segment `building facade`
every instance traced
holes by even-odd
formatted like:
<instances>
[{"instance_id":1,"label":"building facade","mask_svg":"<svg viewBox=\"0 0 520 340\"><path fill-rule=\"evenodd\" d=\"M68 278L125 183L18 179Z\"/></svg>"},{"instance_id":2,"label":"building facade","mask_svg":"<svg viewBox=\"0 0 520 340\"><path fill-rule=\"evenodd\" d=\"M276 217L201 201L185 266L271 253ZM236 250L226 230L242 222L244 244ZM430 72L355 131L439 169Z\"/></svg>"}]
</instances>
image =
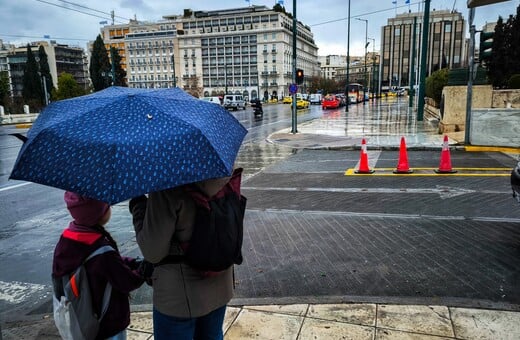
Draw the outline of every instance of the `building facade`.
<instances>
[{"instance_id":1,"label":"building facade","mask_svg":"<svg viewBox=\"0 0 520 340\"><path fill-rule=\"evenodd\" d=\"M52 40L50 41L39 41L30 43L30 48L38 62L38 50L42 45L47 55L50 72L53 82L53 86L57 87L58 76L64 72L71 74L79 85L86 90L90 87L86 54L82 48L59 44ZM27 60L27 45L16 47L13 45L4 45L0 50L0 70L4 70L8 71L11 92L11 96L16 97L22 96L24 71Z\"/></svg>"},{"instance_id":2,"label":"building facade","mask_svg":"<svg viewBox=\"0 0 520 340\"><path fill-rule=\"evenodd\" d=\"M381 85L383 90L395 86L408 88L410 84L410 79L412 60L414 60L414 71L415 79L411 82L415 84L419 73L419 65L422 41L423 12L400 14L388 20L388 24L382 27L381 37L382 41L381 48ZM459 68L467 65L467 46L465 36L465 21L462 15L455 11L442 10L430 12L428 44L426 62L426 74L428 75L440 68ZM415 38L415 51L412 47ZM415 20L415 31L414 28L414 18Z\"/></svg>"},{"instance_id":3,"label":"building facade","mask_svg":"<svg viewBox=\"0 0 520 340\"><path fill-rule=\"evenodd\" d=\"M326 56L319 56L320 69L321 73L320 74L322 78L329 79L335 79L338 71L336 70L346 68L347 61L345 60L347 59L346 55L328 55Z\"/></svg>"},{"instance_id":4,"label":"building facade","mask_svg":"<svg viewBox=\"0 0 520 340\"><path fill-rule=\"evenodd\" d=\"M129 87L166 87L177 86L201 96L223 95L225 93L240 94L250 99L261 98L280 98L288 93L288 87L292 82L293 73L292 32L292 19L285 13L275 11L264 6L250 6L248 7L209 11L193 11L186 9L183 14L164 16L162 21L156 23L142 24L135 22L128 25L110 25L102 28L103 37L107 47L123 42L124 48L118 47L126 69ZM302 68L307 78L319 74L317 48L310 28L298 21L297 28L297 68Z\"/></svg>"}]
</instances>

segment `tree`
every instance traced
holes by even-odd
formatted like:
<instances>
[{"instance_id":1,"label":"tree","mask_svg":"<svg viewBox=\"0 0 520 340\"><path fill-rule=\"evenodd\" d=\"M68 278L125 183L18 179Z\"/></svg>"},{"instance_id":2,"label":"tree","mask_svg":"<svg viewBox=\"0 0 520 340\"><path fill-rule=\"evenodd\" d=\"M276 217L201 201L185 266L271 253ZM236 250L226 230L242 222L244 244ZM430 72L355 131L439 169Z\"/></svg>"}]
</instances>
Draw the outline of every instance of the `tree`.
<instances>
[{"instance_id":1,"label":"tree","mask_svg":"<svg viewBox=\"0 0 520 340\"><path fill-rule=\"evenodd\" d=\"M520 4L517 8L516 15L512 18L509 29L510 31L509 40L510 38L510 50L508 51L509 61L511 61L510 65L510 75L520 74L520 63L518 62L520 59Z\"/></svg>"},{"instance_id":2,"label":"tree","mask_svg":"<svg viewBox=\"0 0 520 340\"><path fill-rule=\"evenodd\" d=\"M28 43L27 48L27 59L24 70L23 81L23 86L22 95L24 100L26 104L37 109L41 109L43 102L43 93L41 80L39 74L39 69L38 64L35 58L30 45Z\"/></svg>"},{"instance_id":3,"label":"tree","mask_svg":"<svg viewBox=\"0 0 520 340\"><path fill-rule=\"evenodd\" d=\"M78 84L73 76L74 75L64 72L58 77L58 88L54 89L52 95L55 100L59 100L76 97L80 96L85 94L85 92Z\"/></svg>"},{"instance_id":4,"label":"tree","mask_svg":"<svg viewBox=\"0 0 520 340\"><path fill-rule=\"evenodd\" d=\"M203 92L203 88L199 86L199 79L197 76L193 75L186 80L187 85L184 86L184 90L188 93L197 98L201 97Z\"/></svg>"},{"instance_id":5,"label":"tree","mask_svg":"<svg viewBox=\"0 0 520 340\"><path fill-rule=\"evenodd\" d=\"M113 45L110 49L115 72L115 80L114 85L117 86L122 86L126 87L127 86L126 81L126 71L122 68L121 61L122 59L118 51Z\"/></svg>"},{"instance_id":6,"label":"tree","mask_svg":"<svg viewBox=\"0 0 520 340\"><path fill-rule=\"evenodd\" d=\"M10 88L8 72L6 71L1 71L0 74L0 105L6 107L10 106L11 103L10 98Z\"/></svg>"},{"instance_id":7,"label":"tree","mask_svg":"<svg viewBox=\"0 0 520 340\"><path fill-rule=\"evenodd\" d=\"M448 84L449 69L445 68L434 72L428 77L426 78L425 87L425 94L426 96L435 100L437 104L440 104L442 96L442 91L444 87Z\"/></svg>"},{"instance_id":8,"label":"tree","mask_svg":"<svg viewBox=\"0 0 520 340\"><path fill-rule=\"evenodd\" d=\"M48 62L48 58L44 48L41 44L38 51L39 61L38 60L39 66L40 74L43 79L44 82L45 80L45 87L47 91L47 98L49 99L53 89L53 81L52 76L50 72L50 68Z\"/></svg>"},{"instance_id":9,"label":"tree","mask_svg":"<svg viewBox=\"0 0 520 340\"><path fill-rule=\"evenodd\" d=\"M92 83L95 91L99 91L105 89L111 85L111 67L108 55L101 35L98 35L93 45L92 53L91 58L89 70Z\"/></svg>"},{"instance_id":10,"label":"tree","mask_svg":"<svg viewBox=\"0 0 520 340\"><path fill-rule=\"evenodd\" d=\"M494 87L501 88L506 87L509 76L508 78L508 47L506 46L507 42L507 35L506 26L503 22L502 17L499 17L494 32L493 37L491 59L490 57L489 63L484 64L488 71L488 76Z\"/></svg>"},{"instance_id":11,"label":"tree","mask_svg":"<svg viewBox=\"0 0 520 340\"><path fill-rule=\"evenodd\" d=\"M512 75L520 73L520 63L518 63L520 56L520 4L516 11L516 15L511 15L506 22L499 16L493 35L493 40L491 50L491 55L488 62L483 65L487 72L487 75L494 87L499 88L503 88L508 87L508 82Z\"/></svg>"}]
</instances>

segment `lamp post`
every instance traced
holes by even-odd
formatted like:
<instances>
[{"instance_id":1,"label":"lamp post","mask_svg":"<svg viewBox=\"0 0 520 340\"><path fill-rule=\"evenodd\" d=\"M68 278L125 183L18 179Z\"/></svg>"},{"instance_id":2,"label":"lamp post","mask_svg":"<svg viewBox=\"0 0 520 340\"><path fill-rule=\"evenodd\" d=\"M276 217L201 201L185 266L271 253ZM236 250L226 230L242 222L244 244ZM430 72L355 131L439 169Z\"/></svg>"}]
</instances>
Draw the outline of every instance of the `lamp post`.
<instances>
[{"instance_id":1,"label":"lamp post","mask_svg":"<svg viewBox=\"0 0 520 340\"><path fill-rule=\"evenodd\" d=\"M174 54L172 54L172 64L173 80L173 86L174 88L177 87L177 81L176 72L175 61Z\"/></svg>"},{"instance_id":2,"label":"lamp post","mask_svg":"<svg viewBox=\"0 0 520 340\"><path fill-rule=\"evenodd\" d=\"M375 38L369 38L367 39L372 40L373 47L372 62L372 72L370 84L371 84L370 89L372 95L372 99L375 100L375 58Z\"/></svg>"},{"instance_id":3,"label":"lamp post","mask_svg":"<svg viewBox=\"0 0 520 340\"><path fill-rule=\"evenodd\" d=\"M368 19L356 18L357 20L366 22L365 23L365 43L364 62L364 78L363 97L363 105L365 105L366 104L365 99L367 83L367 69L366 65L367 49L369 43L368 43L367 39L368 39L367 35L368 31Z\"/></svg>"},{"instance_id":4,"label":"lamp post","mask_svg":"<svg viewBox=\"0 0 520 340\"><path fill-rule=\"evenodd\" d=\"M349 48L350 42L350 6L351 2L352 1L348 0L348 11L347 32L347 58L346 63L347 61L346 74L346 95L347 101L346 105L345 112L348 112L349 110L350 101L348 93L349 83L349 79L350 59L350 52Z\"/></svg>"}]
</instances>

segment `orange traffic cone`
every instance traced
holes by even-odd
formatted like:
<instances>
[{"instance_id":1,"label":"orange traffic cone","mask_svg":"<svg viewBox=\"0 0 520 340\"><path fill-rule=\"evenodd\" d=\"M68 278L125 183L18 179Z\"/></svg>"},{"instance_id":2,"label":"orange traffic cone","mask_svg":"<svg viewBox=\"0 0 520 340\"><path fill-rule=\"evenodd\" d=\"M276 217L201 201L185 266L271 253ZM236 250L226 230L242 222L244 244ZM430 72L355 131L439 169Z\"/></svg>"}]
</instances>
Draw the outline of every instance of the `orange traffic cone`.
<instances>
[{"instance_id":1,"label":"orange traffic cone","mask_svg":"<svg viewBox=\"0 0 520 340\"><path fill-rule=\"evenodd\" d=\"M439 168L433 171L440 174L445 173L456 173L457 171L452 169L451 162L449 146L448 141L448 136L446 135L445 134L441 153L440 163Z\"/></svg>"},{"instance_id":2,"label":"orange traffic cone","mask_svg":"<svg viewBox=\"0 0 520 340\"><path fill-rule=\"evenodd\" d=\"M399 158L397 168L392 172L398 174L402 174L413 173L413 171L409 167L407 154L406 147L405 138L401 136L400 149Z\"/></svg>"},{"instance_id":3,"label":"orange traffic cone","mask_svg":"<svg viewBox=\"0 0 520 340\"><path fill-rule=\"evenodd\" d=\"M368 159L366 143L365 139L363 137L362 142L361 149L359 166L358 170L355 171L355 173L364 174L370 174L375 172L375 170L373 170L369 169L368 163Z\"/></svg>"}]
</instances>

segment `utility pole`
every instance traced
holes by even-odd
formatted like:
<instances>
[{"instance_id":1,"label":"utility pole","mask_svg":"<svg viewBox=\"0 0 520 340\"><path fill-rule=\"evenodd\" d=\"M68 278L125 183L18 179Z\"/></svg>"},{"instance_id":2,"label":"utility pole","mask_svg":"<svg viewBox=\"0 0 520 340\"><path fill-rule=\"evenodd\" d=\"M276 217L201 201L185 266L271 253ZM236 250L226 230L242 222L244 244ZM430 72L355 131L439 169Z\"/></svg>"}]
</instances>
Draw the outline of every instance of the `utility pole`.
<instances>
[{"instance_id":1,"label":"utility pole","mask_svg":"<svg viewBox=\"0 0 520 340\"><path fill-rule=\"evenodd\" d=\"M376 59L375 54L375 38L367 38L371 40L372 40L373 46L372 59L371 80L369 83L370 83L370 92L372 95L372 99L374 102L375 98L375 73L375 63Z\"/></svg>"},{"instance_id":2,"label":"utility pole","mask_svg":"<svg viewBox=\"0 0 520 340\"><path fill-rule=\"evenodd\" d=\"M296 72L297 50L297 30L296 7L296 0L293 0L293 27L292 34L293 32L292 49L292 73L293 71L292 78L292 83L296 85ZM297 133L297 125L296 102L296 92L292 96L292 128L291 133Z\"/></svg>"},{"instance_id":3,"label":"utility pole","mask_svg":"<svg viewBox=\"0 0 520 340\"><path fill-rule=\"evenodd\" d=\"M111 58L111 70L112 86L115 86L115 57L114 50L115 52L115 47L111 46L110 50Z\"/></svg>"},{"instance_id":4,"label":"utility pole","mask_svg":"<svg viewBox=\"0 0 520 340\"><path fill-rule=\"evenodd\" d=\"M421 54L420 76L419 87L418 109L417 116L417 120L422 121L424 116L425 94L426 63L427 57L429 29L429 22L430 0L425 0L424 14L422 34L422 38L421 45L422 43Z\"/></svg>"},{"instance_id":5,"label":"utility pole","mask_svg":"<svg viewBox=\"0 0 520 340\"><path fill-rule=\"evenodd\" d=\"M416 31L417 17L415 16L414 15L413 26L412 42L411 57L410 71L409 86L409 108L413 107L413 104L415 92L415 68L416 46Z\"/></svg>"},{"instance_id":6,"label":"utility pole","mask_svg":"<svg viewBox=\"0 0 520 340\"><path fill-rule=\"evenodd\" d=\"M363 105L366 105L365 98L366 94L367 80L367 69L366 64L367 50L368 44L367 40L368 24L368 19L355 18L357 19L357 20L366 22L365 23L365 49L364 54L365 52L364 61L364 77L363 96Z\"/></svg>"},{"instance_id":7,"label":"utility pole","mask_svg":"<svg viewBox=\"0 0 520 340\"><path fill-rule=\"evenodd\" d=\"M469 46L468 77L467 90L466 111L465 128L465 132L464 145L471 145L470 136L470 123L471 119L472 99L472 90L473 82L476 72L474 63L475 41L475 27L473 23L475 11L475 8L469 8L469 14L470 36ZM481 50L480 53L484 53Z\"/></svg>"},{"instance_id":8,"label":"utility pole","mask_svg":"<svg viewBox=\"0 0 520 340\"><path fill-rule=\"evenodd\" d=\"M171 57L172 66L173 76L173 86L174 88L177 87L176 80L175 65L175 61L174 54L172 54Z\"/></svg>"},{"instance_id":9,"label":"utility pole","mask_svg":"<svg viewBox=\"0 0 520 340\"><path fill-rule=\"evenodd\" d=\"M348 95L349 83L349 78L350 58L350 52L349 48L350 44L350 8L351 0L348 0L348 11L347 32L347 56L346 63L347 61L346 70L346 99L347 99L345 111L346 112L348 113L349 111L350 100Z\"/></svg>"}]
</instances>

